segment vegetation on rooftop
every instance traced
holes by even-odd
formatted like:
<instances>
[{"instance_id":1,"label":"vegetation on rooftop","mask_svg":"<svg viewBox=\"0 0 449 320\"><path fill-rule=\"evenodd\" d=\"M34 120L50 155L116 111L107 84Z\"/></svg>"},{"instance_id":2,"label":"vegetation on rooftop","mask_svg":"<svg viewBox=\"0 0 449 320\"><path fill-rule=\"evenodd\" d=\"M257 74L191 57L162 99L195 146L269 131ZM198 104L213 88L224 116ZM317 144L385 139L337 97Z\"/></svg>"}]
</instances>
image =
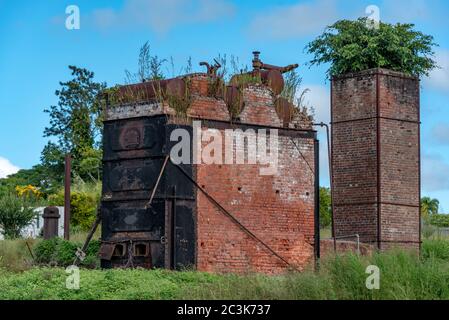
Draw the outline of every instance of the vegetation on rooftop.
<instances>
[{"instance_id":1,"label":"vegetation on rooftop","mask_svg":"<svg viewBox=\"0 0 449 320\"><path fill-rule=\"evenodd\" d=\"M391 24L380 21L378 29L368 18L360 18L354 21L348 20L341 20L327 27L323 33L306 46L306 51L314 56L309 65L331 64L327 72L330 77L352 72L357 72L373 68L385 68L415 76L428 75L431 70L437 67L434 57L433 48L436 44L433 37L415 30L413 24Z\"/></svg>"}]
</instances>

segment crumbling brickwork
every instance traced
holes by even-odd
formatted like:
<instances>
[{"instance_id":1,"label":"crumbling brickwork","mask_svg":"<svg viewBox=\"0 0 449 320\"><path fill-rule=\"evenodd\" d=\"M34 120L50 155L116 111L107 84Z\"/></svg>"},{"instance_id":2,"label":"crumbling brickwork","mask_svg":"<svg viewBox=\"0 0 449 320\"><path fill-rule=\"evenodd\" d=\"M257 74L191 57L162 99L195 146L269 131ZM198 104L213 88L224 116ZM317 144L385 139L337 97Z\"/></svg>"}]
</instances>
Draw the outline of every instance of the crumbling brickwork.
<instances>
[{"instance_id":1,"label":"crumbling brickwork","mask_svg":"<svg viewBox=\"0 0 449 320\"><path fill-rule=\"evenodd\" d=\"M401 73L380 69L374 69L358 73L332 78L332 166L333 170L335 227L337 236L359 234L362 242L375 244L382 249L398 246L418 249L420 241L420 156L419 79Z\"/></svg>"},{"instance_id":2,"label":"crumbling brickwork","mask_svg":"<svg viewBox=\"0 0 449 320\"><path fill-rule=\"evenodd\" d=\"M294 267L302 269L313 259L314 225L314 146L313 139L307 138L307 129L303 132L283 129L274 109L273 100L270 95L270 91L262 87L251 87L244 91L245 106L240 118L246 126L234 125L234 128L251 129L255 130L267 127L279 127L279 162L277 175L260 175L260 165L210 165L202 164L196 166L196 176L198 183L242 223ZM219 210L202 194L198 192L197 203L197 229L198 241L197 266L199 270L221 272L253 272L278 273L286 269L286 264L249 236ZM296 147L299 147L307 162L301 156ZM204 129L214 127L205 125Z\"/></svg>"},{"instance_id":3,"label":"crumbling brickwork","mask_svg":"<svg viewBox=\"0 0 449 320\"><path fill-rule=\"evenodd\" d=\"M170 104L153 93L155 99L136 103L119 103L106 109L105 116L105 175L103 191L103 236L102 263L104 267L126 266L131 261L139 266L139 259L130 259L126 253L127 246L116 250L120 241L131 246L137 240L150 249L140 258L144 267L162 267L175 269L192 266L201 271L242 273L249 272L279 273L291 267L302 269L314 259L316 199L316 132L312 130L311 121L306 115L296 114L292 119L293 126L281 120L275 108L276 94L265 84L249 84L235 92L239 98L230 102L226 98L226 93L210 88L218 79L208 74L191 74L184 77L189 97L189 104L184 114L179 115ZM226 130L241 130L239 134L243 136L251 131L276 129L278 134L278 151L277 170L274 174L262 175L260 169L268 166L264 164L246 164L200 164L182 165L194 182L185 177L170 161L164 171L163 166L164 159L170 152L168 140L172 131L178 128L192 129L193 121L201 120L201 130L214 129L224 138ZM141 91L152 93L151 82L125 87L126 92ZM241 108L237 114L230 111L230 104L237 101ZM145 205L155 188L154 201L149 209ZM161 182L156 188L156 180L161 169ZM218 208L216 203L223 207L235 220ZM170 79L161 83L168 88L171 84ZM234 143L234 153L239 151Z\"/></svg>"}]
</instances>

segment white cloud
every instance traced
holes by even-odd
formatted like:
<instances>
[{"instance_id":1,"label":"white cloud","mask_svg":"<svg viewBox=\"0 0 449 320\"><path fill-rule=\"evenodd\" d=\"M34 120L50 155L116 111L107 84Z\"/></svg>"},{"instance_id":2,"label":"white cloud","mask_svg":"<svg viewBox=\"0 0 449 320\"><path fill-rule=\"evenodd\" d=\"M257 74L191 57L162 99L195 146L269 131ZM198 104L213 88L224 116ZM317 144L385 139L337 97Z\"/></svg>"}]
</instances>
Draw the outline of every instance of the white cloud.
<instances>
[{"instance_id":1,"label":"white cloud","mask_svg":"<svg viewBox=\"0 0 449 320\"><path fill-rule=\"evenodd\" d=\"M430 73L428 78L425 79L425 84L432 88L446 92L449 92L449 50L445 49L441 49L436 52L436 58L437 64L440 68L435 69Z\"/></svg>"},{"instance_id":2,"label":"white cloud","mask_svg":"<svg viewBox=\"0 0 449 320\"><path fill-rule=\"evenodd\" d=\"M325 29L325 27L335 22L338 18L336 4L336 0L319 0L305 3L301 3L293 5L275 7L263 12L258 13L251 22L249 28L249 32L253 37L281 39L311 35L319 33Z\"/></svg>"},{"instance_id":3,"label":"white cloud","mask_svg":"<svg viewBox=\"0 0 449 320\"><path fill-rule=\"evenodd\" d=\"M432 192L433 191L449 190L449 164L443 160L441 156L434 154L424 154L422 157L422 186L424 191Z\"/></svg>"},{"instance_id":4,"label":"white cloud","mask_svg":"<svg viewBox=\"0 0 449 320\"><path fill-rule=\"evenodd\" d=\"M220 18L232 15L234 12L234 6L230 3L224 0L218 0L214 1L206 0L197 0L193 1L183 0L126 0L123 8L119 11L108 8L98 9L93 12L91 18L95 26L104 29L115 27L144 27L149 28L159 34L165 34L177 25L183 24L211 22Z\"/></svg>"},{"instance_id":5,"label":"white cloud","mask_svg":"<svg viewBox=\"0 0 449 320\"><path fill-rule=\"evenodd\" d=\"M9 175L16 173L20 168L19 168L11 163L8 159L1 157L0 158L0 178L4 178L8 176Z\"/></svg>"}]
</instances>

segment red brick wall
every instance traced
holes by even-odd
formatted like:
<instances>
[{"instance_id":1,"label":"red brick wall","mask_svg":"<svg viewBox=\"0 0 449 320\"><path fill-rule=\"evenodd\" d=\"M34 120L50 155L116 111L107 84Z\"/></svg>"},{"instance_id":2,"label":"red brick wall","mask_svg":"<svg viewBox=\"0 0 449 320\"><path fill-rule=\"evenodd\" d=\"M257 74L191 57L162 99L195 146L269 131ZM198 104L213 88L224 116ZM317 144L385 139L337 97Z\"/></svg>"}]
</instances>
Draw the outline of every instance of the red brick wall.
<instances>
[{"instance_id":1,"label":"red brick wall","mask_svg":"<svg viewBox=\"0 0 449 320\"><path fill-rule=\"evenodd\" d=\"M196 180L211 196L242 223L247 228L291 264L301 269L313 260L314 222L314 174L314 147L312 138L299 138L296 130L282 128L282 124L274 108L274 98L268 88L260 86L251 86L243 92L245 107L239 116L240 122L228 127L241 128L244 132L247 128L244 124L255 130L266 127L279 127L279 146L278 173L270 176L260 175L261 164L208 165L202 164L195 166ZM197 269L202 271L243 273L248 272L278 273L286 270L288 266L259 243L248 235L211 203L203 193L197 191ZM222 111L226 106L222 100L209 97L197 96L189 110L189 115L195 115L200 118L229 121L229 116L224 116ZM310 169L299 153L291 139L293 139L312 168ZM205 119L202 123L203 130L216 127ZM224 127L218 128L224 138ZM311 124L305 123L308 129ZM202 87L196 82L196 87Z\"/></svg>"},{"instance_id":2,"label":"red brick wall","mask_svg":"<svg viewBox=\"0 0 449 320\"><path fill-rule=\"evenodd\" d=\"M283 128L283 124L276 113L274 102L276 98L268 87L260 85L250 86L243 90L244 107L237 120L231 121L225 100L211 96L208 86L211 82L211 78L204 74L188 75L192 102L187 111L188 119L182 121L201 120L203 128L218 128L223 135L224 128L259 129L279 128L279 147L278 172L274 175L260 175L260 168L267 165L253 164L234 165L220 164L202 164L194 165L194 178L212 197L232 214L248 229L290 264L301 269L313 260L314 250L314 136L309 119L301 118L295 122L296 128ZM212 204L201 191L197 190L195 222L197 242L196 251L197 270L219 272L235 272L239 273L252 272L277 273L287 270L288 266L247 234ZM164 114L175 115L174 110L168 107L167 102L121 107L120 113L111 112L106 116L111 119ZM297 146L306 159L307 164L298 151Z\"/></svg>"},{"instance_id":3,"label":"red brick wall","mask_svg":"<svg viewBox=\"0 0 449 320\"><path fill-rule=\"evenodd\" d=\"M254 85L244 90L244 107L239 116L241 123L256 124L277 127L282 127L283 125L276 112L272 95L271 90L269 90L264 86L259 85L259 86Z\"/></svg>"},{"instance_id":4,"label":"red brick wall","mask_svg":"<svg viewBox=\"0 0 449 320\"><path fill-rule=\"evenodd\" d=\"M304 268L313 258L314 212L314 176L300 156L288 136L280 136L279 172L276 176L261 176L259 172L260 165L196 165L196 181L227 210L232 214L247 228L291 264L298 268ZM197 235L198 239L197 268L202 271L225 272L236 272L240 273L251 272L278 273L286 270L287 266L259 243L250 237L210 202L202 193L198 191L197 202ZM295 143L299 145L313 168L313 139L295 139Z\"/></svg>"},{"instance_id":5,"label":"red brick wall","mask_svg":"<svg viewBox=\"0 0 449 320\"><path fill-rule=\"evenodd\" d=\"M332 82L332 144L336 233L340 236L358 233L364 242L379 242L382 249L394 246L415 247L419 246L420 234L419 199L420 195L419 140L419 80L400 73L379 69L374 69L354 74L350 74L334 78Z\"/></svg>"}]
</instances>

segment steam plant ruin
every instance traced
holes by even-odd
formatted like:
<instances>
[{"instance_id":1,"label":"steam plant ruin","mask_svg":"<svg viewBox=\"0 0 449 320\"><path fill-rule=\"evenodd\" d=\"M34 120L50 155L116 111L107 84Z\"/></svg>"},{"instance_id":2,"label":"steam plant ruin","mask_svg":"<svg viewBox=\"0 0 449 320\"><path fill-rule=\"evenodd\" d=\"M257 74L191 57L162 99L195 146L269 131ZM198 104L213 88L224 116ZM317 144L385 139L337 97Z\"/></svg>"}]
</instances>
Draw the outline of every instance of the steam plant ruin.
<instances>
[{"instance_id":1,"label":"steam plant ruin","mask_svg":"<svg viewBox=\"0 0 449 320\"><path fill-rule=\"evenodd\" d=\"M281 95L284 88L283 73L295 69L297 65L282 67L262 63L258 52L254 52L253 70L233 76L227 85L219 74L220 64L201 63L208 72L189 74L172 79L151 81L114 88L109 92L104 125L103 191L101 210L102 231L101 262L103 268L130 267L178 269L187 268L212 272L248 272L279 273L288 269L301 270L320 256L319 221L319 142L310 116ZM332 81L332 143L335 214L335 232L338 237L357 233L363 242L384 247L396 244L415 246L419 244L419 123L417 116L419 108L418 81L385 71L377 70L366 74L350 75ZM406 190L404 198L399 198L398 189ZM212 148L225 144L223 149Z\"/></svg>"},{"instance_id":2,"label":"steam plant ruin","mask_svg":"<svg viewBox=\"0 0 449 320\"><path fill-rule=\"evenodd\" d=\"M373 69L354 74L348 74L332 79L332 145L335 231L337 236L352 234L359 234L362 242L372 244L379 249L387 249L392 247L419 248L420 243L420 118L419 79L402 73L381 69Z\"/></svg>"}]
</instances>

